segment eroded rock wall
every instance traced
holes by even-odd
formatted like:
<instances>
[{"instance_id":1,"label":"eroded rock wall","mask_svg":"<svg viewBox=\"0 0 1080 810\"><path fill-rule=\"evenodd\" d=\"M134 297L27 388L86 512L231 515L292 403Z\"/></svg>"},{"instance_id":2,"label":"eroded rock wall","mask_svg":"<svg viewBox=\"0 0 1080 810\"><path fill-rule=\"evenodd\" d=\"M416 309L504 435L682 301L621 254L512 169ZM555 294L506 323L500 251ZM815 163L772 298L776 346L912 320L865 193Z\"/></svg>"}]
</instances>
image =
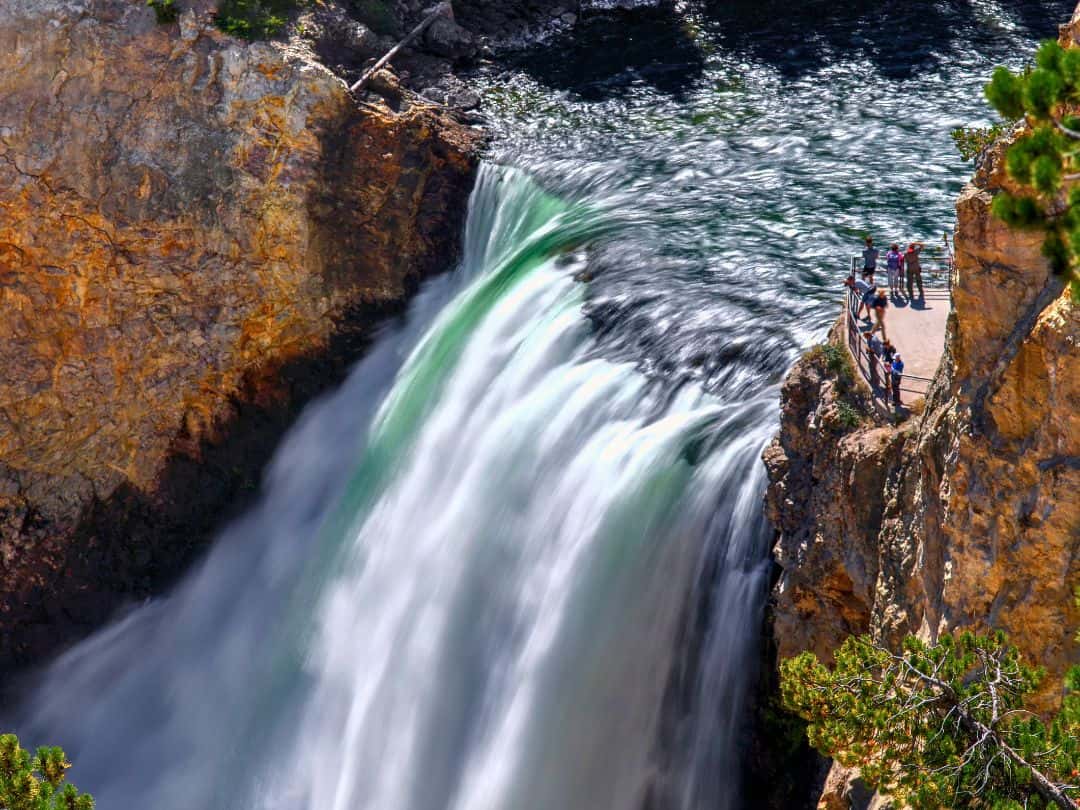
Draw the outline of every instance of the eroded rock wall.
<instances>
[{"instance_id":1,"label":"eroded rock wall","mask_svg":"<svg viewBox=\"0 0 1080 810\"><path fill-rule=\"evenodd\" d=\"M838 439L819 424L836 396L809 358L798 363L785 385L781 432L764 455L771 481L766 504L777 531L776 558L782 570L775 592L775 635L782 657L808 648L825 657L851 632L868 632L892 644L909 631L930 639L949 630L1002 628L1032 661L1047 667L1049 675L1038 703L1047 708L1059 699L1063 671L1080 660L1080 648L1075 641L1080 615L1073 604L1073 588L1080 584L1080 360L1080 307L1040 254L1041 235L1009 229L989 212L993 196L1011 185L1002 165L1007 140L992 147L958 200L953 302L942 363L921 414L899 427L868 424ZM1080 26L1075 20L1061 35L1071 39Z\"/></svg>"},{"instance_id":2,"label":"eroded rock wall","mask_svg":"<svg viewBox=\"0 0 1080 810\"><path fill-rule=\"evenodd\" d=\"M243 409L290 396L287 370L324 357L334 342L381 310L398 305L422 277L453 262L475 166L478 135L430 106L415 103L400 111L356 103L333 73L281 43L239 43L212 28L205 2L183 16L179 26L159 26L143 0L7 0L0 4L0 667L34 658L80 628L96 623L122 599L141 595L189 555L199 539L186 536L185 513L198 525L215 489L230 488L228 467L244 468L244 457L221 459L217 475L200 483L187 476L183 494L171 490L167 477L179 458L193 463L226 441ZM134 501L139 504L139 531L123 531ZM172 521L167 533L154 526L158 512Z\"/></svg>"}]
</instances>

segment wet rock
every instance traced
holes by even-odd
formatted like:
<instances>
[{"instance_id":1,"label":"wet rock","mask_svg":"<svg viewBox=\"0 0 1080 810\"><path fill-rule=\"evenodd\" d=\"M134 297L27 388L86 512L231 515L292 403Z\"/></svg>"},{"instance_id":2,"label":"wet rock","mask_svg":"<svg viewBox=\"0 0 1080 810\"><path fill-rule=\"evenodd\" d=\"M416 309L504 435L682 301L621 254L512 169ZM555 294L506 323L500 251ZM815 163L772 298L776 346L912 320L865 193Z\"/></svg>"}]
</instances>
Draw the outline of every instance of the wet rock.
<instances>
[{"instance_id":1,"label":"wet rock","mask_svg":"<svg viewBox=\"0 0 1080 810\"><path fill-rule=\"evenodd\" d=\"M438 56L457 61L461 61L473 58L477 52L477 42L471 33L448 17L441 16L428 26L424 34L424 44L427 49Z\"/></svg>"},{"instance_id":2,"label":"wet rock","mask_svg":"<svg viewBox=\"0 0 1080 810\"><path fill-rule=\"evenodd\" d=\"M467 89L463 89L452 93L448 96L447 103L452 106L464 110L471 110L479 107L481 100L480 96L474 91Z\"/></svg>"},{"instance_id":3,"label":"wet rock","mask_svg":"<svg viewBox=\"0 0 1080 810\"><path fill-rule=\"evenodd\" d=\"M437 103L442 104L447 104L447 92L441 88L437 87L428 87L421 91L421 96Z\"/></svg>"}]
</instances>

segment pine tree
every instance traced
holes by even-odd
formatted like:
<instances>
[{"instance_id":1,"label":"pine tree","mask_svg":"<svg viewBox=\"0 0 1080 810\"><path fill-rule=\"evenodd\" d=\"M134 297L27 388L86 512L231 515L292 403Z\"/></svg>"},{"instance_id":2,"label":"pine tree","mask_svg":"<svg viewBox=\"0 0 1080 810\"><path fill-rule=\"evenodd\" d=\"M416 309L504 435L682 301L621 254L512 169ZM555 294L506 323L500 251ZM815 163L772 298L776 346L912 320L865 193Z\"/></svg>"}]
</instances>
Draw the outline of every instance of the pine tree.
<instances>
[{"instance_id":1,"label":"pine tree","mask_svg":"<svg viewBox=\"0 0 1080 810\"><path fill-rule=\"evenodd\" d=\"M1044 673L1027 665L1002 633L981 636L965 633L958 636L944 635L934 646L909 636L898 655L864 637L850 637L836 653L832 670L806 652L781 664L781 691L785 706L808 722L808 739L816 749L846 766L857 766L868 785L917 810L937 810L944 807L1007 810L1077 807L1080 801L1080 698L1072 690L1080 687L1080 673L1072 672L1061 711L1047 722L1024 708L1025 699L1036 689Z\"/></svg>"},{"instance_id":2,"label":"pine tree","mask_svg":"<svg viewBox=\"0 0 1080 810\"><path fill-rule=\"evenodd\" d=\"M985 89L987 99L1006 120L1025 120L1028 129L1006 150L1006 171L1022 190L1019 194L999 193L991 204L994 214L1011 226L1044 230L1046 234L1043 250L1055 273L1069 276L1074 297L1080 300L1080 275L1076 272L1080 261L1080 187L1065 188L1066 182L1080 179L1080 117L1074 113L1080 108L1080 47L1063 48L1057 41L1046 40L1037 49L1034 66L1017 73L998 66Z\"/></svg>"},{"instance_id":3,"label":"pine tree","mask_svg":"<svg viewBox=\"0 0 1080 810\"><path fill-rule=\"evenodd\" d=\"M40 747L32 757L29 752L21 748L15 734L0 735L0 810L94 810L94 801L90 796L80 793L73 785L65 782L65 773L70 766L63 751L57 747Z\"/></svg>"}]
</instances>

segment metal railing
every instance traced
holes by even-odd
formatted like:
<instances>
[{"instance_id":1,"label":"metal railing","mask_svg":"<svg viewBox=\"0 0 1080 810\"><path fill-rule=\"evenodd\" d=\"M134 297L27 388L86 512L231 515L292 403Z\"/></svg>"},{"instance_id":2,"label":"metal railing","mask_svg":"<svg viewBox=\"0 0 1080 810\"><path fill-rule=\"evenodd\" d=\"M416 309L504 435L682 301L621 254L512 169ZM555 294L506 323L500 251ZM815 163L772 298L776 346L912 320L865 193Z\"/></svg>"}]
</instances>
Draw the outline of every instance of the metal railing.
<instances>
[{"instance_id":1,"label":"metal railing","mask_svg":"<svg viewBox=\"0 0 1080 810\"><path fill-rule=\"evenodd\" d=\"M848 347L857 368L870 387L876 405L884 405L887 411L891 406L899 408L919 397L925 397L933 379L905 373L895 380L890 366L874 352L860 327L856 317L862 300L857 290L849 289L845 309Z\"/></svg>"},{"instance_id":2,"label":"metal railing","mask_svg":"<svg viewBox=\"0 0 1080 810\"><path fill-rule=\"evenodd\" d=\"M953 257L939 248L932 250L928 247L920 255L921 276L925 287L951 289L951 283L953 264ZM851 256L850 271L858 276L861 272L863 267L863 258L861 254ZM879 257L875 274L882 275L887 273L883 257Z\"/></svg>"}]
</instances>

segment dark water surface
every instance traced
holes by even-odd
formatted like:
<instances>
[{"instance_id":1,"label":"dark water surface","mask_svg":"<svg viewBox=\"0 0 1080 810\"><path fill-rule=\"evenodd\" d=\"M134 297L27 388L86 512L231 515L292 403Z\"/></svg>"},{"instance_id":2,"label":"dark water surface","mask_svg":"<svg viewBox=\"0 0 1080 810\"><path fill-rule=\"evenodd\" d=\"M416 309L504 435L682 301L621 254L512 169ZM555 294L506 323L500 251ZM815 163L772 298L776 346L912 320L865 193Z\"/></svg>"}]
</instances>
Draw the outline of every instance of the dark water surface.
<instances>
[{"instance_id":1,"label":"dark water surface","mask_svg":"<svg viewBox=\"0 0 1080 810\"><path fill-rule=\"evenodd\" d=\"M1020 66L1073 10L1070 2L784 2L773 0L685 3L681 12L592 21L572 39L521 56L515 70L486 76L486 101L500 135L494 150L502 160L530 169L551 189L611 205L630 227L591 257L596 279L590 290L590 311L602 331L606 351L669 378L702 378L711 389L735 397L777 382L800 349L817 340L834 317L839 269L869 233L884 250L891 240L920 239L934 245L954 223L954 201L972 169L959 156L948 133L954 126L989 124L991 112L980 91L995 65Z\"/></svg>"}]
</instances>

